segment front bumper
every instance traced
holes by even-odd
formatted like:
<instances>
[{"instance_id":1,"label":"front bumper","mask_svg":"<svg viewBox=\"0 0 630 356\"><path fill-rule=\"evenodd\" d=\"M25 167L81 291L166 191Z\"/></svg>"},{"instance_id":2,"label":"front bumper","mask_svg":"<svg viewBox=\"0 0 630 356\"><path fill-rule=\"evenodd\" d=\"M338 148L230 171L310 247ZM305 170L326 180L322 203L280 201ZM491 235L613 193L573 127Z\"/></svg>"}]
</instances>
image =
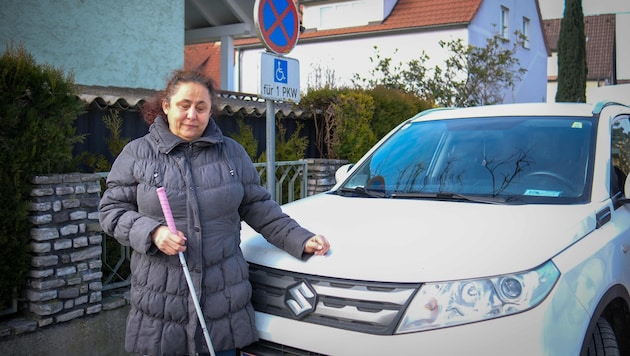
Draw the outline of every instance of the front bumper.
<instances>
[{"instance_id":1,"label":"front bumper","mask_svg":"<svg viewBox=\"0 0 630 356\"><path fill-rule=\"evenodd\" d=\"M548 298L535 308L522 313L476 323L412 333L395 335L377 335L345 330L256 312L256 324L261 342L246 348L254 355L369 355L418 354L441 355L543 355L578 355L590 318L561 279Z\"/></svg>"}]
</instances>

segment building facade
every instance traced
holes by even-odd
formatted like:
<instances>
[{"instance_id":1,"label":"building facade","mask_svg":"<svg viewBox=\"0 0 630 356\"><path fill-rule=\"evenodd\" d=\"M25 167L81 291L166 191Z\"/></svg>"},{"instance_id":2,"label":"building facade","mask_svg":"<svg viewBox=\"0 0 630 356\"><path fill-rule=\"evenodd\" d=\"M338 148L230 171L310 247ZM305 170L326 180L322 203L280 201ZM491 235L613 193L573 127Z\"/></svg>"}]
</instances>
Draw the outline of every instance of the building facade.
<instances>
[{"instance_id":1,"label":"building facade","mask_svg":"<svg viewBox=\"0 0 630 356\"><path fill-rule=\"evenodd\" d=\"M131 88L162 89L169 73L183 66L184 36L184 1L146 0L128 1L124 0L94 1L60 0L50 1L28 0L4 0L0 9L0 43L8 45L22 45L41 64L45 63L63 69L65 73L73 73L76 84Z\"/></svg>"},{"instance_id":2,"label":"building facade","mask_svg":"<svg viewBox=\"0 0 630 356\"><path fill-rule=\"evenodd\" d=\"M507 40L506 48L511 48L516 40L514 31L527 35L526 47L516 52L521 67L527 70L521 81L511 90L504 95L504 102L546 102L545 95L548 51L546 45L537 1L499 0L452 1L428 0L424 1L406 0L351 0L334 2L316 1L300 1L303 31L296 46L287 56L298 60L300 64L300 88L304 92L323 83L338 87L351 85L353 76L368 77L375 64L376 57L391 58L392 65L405 64L425 53L429 56L427 67L442 66L449 53L440 46L440 41L462 39L464 43L480 47L485 46L487 40L500 31ZM232 90L250 93L260 93L260 58L265 49L260 41L256 38L235 41L235 86ZM186 46L186 66L204 68L214 78L220 77L212 58L218 58L219 43L205 43Z\"/></svg>"},{"instance_id":3,"label":"building facade","mask_svg":"<svg viewBox=\"0 0 630 356\"><path fill-rule=\"evenodd\" d=\"M630 54L630 42L626 37L630 32L630 2L623 0L582 0L582 7L584 15L586 40L587 64L588 71L587 75L586 94L586 102L594 102L604 99L611 99L630 103L630 64L626 59ZM539 0L547 40L550 48L551 55L548 60L548 80L547 93L548 101L554 101L557 88L557 78L558 72L557 59L557 41L560 30L560 23L564 13L564 0Z\"/></svg>"}]
</instances>

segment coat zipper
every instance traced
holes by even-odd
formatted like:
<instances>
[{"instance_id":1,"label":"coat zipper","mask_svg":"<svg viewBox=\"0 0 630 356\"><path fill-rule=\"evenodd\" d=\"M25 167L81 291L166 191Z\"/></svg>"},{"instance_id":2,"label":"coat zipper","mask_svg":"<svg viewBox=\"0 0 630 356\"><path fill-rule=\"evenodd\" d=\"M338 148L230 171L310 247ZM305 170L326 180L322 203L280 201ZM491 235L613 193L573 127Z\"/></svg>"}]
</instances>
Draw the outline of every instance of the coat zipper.
<instances>
[{"instance_id":1,"label":"coat zipper","mask_svg":"<svg viewBox=\"0 0 630 356\"><path fill-rule=\"evenodd\" d=\"M219 149L223 158L223 160L228 168L229 172L230 175L233 176L235 175L235 171L234 170L230 164L230 162L224 150L223 149L223 145L219 145Z\"/></svg>"}]
</instances>

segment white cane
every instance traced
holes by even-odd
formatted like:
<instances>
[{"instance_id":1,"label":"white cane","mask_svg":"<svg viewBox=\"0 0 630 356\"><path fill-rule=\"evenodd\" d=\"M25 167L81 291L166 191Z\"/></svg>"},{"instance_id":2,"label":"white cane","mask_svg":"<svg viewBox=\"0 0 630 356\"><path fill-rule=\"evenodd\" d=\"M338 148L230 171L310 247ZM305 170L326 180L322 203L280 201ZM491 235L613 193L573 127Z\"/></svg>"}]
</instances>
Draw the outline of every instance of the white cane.
<instances>
[{"instance_id":1,"label":"white cane","mask_svg":"<svg viewBox=\"0 0 630 356\"><path fill-rule=\"evenodd\" d=\"M207 327L194 287L184 254L179 251L179 259L183 269L196 312L204 334L205 340L211 355L215 356L214 350ZM177 231L170 206L164 187L157 188L157 193L168 227L172 233L177 234Z\"/></svg>"}]
</instances>

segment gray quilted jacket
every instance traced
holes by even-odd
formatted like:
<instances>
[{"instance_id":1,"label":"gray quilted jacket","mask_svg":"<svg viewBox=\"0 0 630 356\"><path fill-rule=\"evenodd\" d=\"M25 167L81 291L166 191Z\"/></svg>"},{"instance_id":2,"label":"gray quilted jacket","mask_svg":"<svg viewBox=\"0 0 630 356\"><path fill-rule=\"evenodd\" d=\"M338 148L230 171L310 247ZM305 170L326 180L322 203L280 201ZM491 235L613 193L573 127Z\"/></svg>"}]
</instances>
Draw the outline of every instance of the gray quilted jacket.
<instances>
[{"instance_id":1,"label":"gray quilted jacket","mask_svg":"<svg viewBox=\"0 0 630 356\"><path fill-rule=\"evenodd\" d=\"M312 233L282 212L281 208L260 184L259 176L242 146L222 133L212 119L201 138L189 143L172 134L163 120L157 117L148 134L129 143L115 161L107 180L107 186L100 203L100 224L106 233L132 249L131 266L131 304L127 322L125 347L127 351L148 355L181 355L208 352L178 256L166 256L152 244L151 233L161 225L166 225L155 189L164 185L169 200L177 229L183 232L187 239L186 259L215 350L217 351L245 346L257 340L248 274L248 265L239 247L241 218L273 243L297 258L303 258L303 246Z\"/></svg>"}]
</instances>

